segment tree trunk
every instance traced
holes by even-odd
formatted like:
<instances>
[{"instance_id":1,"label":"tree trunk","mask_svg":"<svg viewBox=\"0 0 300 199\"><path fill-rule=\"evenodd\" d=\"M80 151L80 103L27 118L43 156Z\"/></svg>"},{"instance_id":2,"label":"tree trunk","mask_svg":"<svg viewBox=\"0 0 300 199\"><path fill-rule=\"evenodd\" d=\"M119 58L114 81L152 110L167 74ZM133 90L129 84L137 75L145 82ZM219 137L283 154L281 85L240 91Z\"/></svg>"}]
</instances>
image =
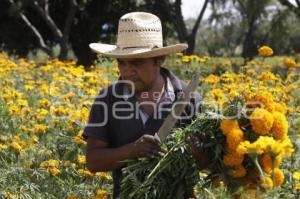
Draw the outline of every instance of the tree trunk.
<instances>
[{"instance_id":1,"label":"tree trunk","mask_svg":"<svg viewBox=\"0 0 300 199\"><path fill-rule=\"evenodd\" d=\"M248 31L247 31L245 39L243 43L243 50L242 55L246 62L247 61L253 59L253 58L257 53L257 46L255 44L254 31L255 33L255 21L253 18L249 24Z\"/></svg>"},{"instance_id":2,"label":"tree trunk","mask_svg":"<svg viewBox=\"0 0 300 199\"><path fill-rule=\"evenodd\" d=\"M195 46L195 40L200 24L201 21L204 15L204 13L207 7L209 0L205 0L205 1L201 10L200 14L198 16L191 33L188 38L188 44L189 46L187 50L186 49L186 54L191 55L189 54L193 54Z\"/></svg>"}]
</instances>

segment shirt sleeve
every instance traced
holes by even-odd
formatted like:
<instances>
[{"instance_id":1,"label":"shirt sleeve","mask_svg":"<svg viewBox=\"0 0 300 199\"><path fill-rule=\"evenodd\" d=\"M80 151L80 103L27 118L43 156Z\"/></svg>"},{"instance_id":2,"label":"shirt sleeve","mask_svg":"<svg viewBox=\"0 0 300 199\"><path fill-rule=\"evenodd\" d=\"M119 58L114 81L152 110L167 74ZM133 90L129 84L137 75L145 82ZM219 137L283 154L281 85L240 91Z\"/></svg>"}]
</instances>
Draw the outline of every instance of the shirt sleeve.
<instances>
[{"instance_id":1,"label":"shirt sleeve","mask_svg":"<svg viewBox=\"0 0 300 199\"><path fill-rule=\"evenodd\" d=\"M88 121L84 129L83 138L86 139L90 136L100 139L106 142L109 142L108 137L109 126L108 122L109 112L109 101L108 97L107 89L103 89L96 98L91 108Z\"/></svg>"}]
</instances>

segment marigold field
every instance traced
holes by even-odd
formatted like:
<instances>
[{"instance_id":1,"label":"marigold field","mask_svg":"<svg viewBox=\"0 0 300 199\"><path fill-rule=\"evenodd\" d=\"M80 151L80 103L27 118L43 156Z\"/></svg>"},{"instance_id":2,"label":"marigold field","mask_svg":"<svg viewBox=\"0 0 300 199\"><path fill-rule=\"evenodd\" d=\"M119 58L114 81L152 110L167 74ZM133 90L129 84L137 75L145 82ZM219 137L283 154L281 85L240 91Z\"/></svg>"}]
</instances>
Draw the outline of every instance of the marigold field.
<instances>
[{"instance_id":1,"label":"marigold field","mask_svg":"<svg viewBox=\"0 0 300 199\"><path fill-rule=\"evenodd\" d=\"M86 144L82 136L83 128L88 118L89 110L99 90L107 86L118 79L118 70L115 62L101 57L87 71L84 66L79 66L73 61L63 62L56 59L48 59L38 63L33 61L15 57L9 57L4 53L0 53L0 186L0 198L66 198L70 199L101 198L111 198L112 190L112 178L110 172L104 172L92 173L87 170L85 156ZM288 135L293 144L293 153L287 158L283 159L280 168L280 186L274 186L261 198L300 198L300 155L298 147L300 143L300 55L286 56L271 56L273 52L271 48L267 47L260 49L258 57L245 64L243 58L225 58L199 57L195 55L185 56L179 53L169 57L164 65L178 76L187 81L191 80L191 73L200 72L198 92L203 96L203 101L221 105L225 102L227 96L233 98L246 90L250 95L258 90L263 91L257 100L273 107L268 107L286 115L287 123L284 128L288 129ZM232 198L222 181L203 188L201 182L193 188L195 193L199 198ZM256 124L258 131L263 131L263 126ZM245 194L240 198L252 198L250 194ZM205 177L205 173L200 172L199 175Z\"/></svg>"}]
</instances>

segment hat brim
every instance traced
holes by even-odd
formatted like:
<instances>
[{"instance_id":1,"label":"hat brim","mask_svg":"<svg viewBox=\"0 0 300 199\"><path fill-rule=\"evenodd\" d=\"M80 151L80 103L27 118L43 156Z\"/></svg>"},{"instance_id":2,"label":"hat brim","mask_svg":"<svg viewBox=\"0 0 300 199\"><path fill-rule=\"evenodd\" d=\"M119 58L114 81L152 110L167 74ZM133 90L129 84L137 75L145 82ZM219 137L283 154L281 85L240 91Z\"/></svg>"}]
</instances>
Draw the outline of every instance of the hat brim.
<instances>
[{"instance_id":1,"label":"hat brim","mask_svg":"<svg viewBox=\"0 0 300 199\"><path fill-rule=\"evenodd\" d=\"M147 58L160 56L167 55L173 53L181 52L189 47L188 46L188 45L183 43L157 48L129 48L121 49L119 48L115 45L104 44L98 43L91 43L89 46L94 52L99 53L105 56L115 58Z\"/></svg>"}]
</instances>

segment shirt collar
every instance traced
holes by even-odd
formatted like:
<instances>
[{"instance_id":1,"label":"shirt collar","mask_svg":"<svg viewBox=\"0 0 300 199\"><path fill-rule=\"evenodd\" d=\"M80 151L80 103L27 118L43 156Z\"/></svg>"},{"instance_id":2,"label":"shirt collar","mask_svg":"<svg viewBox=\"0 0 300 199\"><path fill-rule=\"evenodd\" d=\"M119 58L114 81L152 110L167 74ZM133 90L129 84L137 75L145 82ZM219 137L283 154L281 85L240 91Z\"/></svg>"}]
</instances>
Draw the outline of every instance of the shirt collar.
<instances>
[{"instance_id":1,"label":"shirt collar","mask_svg":"<svg viewBox=\"0 0 300 199\"><path fill-rule=\"evenodd\" d=\"M166 77L166 83L164 95L162 97L160 101L161 102L163 101L164 102L168 101L173 102L175 99L175 95L174 88L171 82L169 77ZM125 101L129 101L128 100L130 96L130 93L127 87L125 86L123 86L123 98Z\"/></svg>"}]
</instances>

